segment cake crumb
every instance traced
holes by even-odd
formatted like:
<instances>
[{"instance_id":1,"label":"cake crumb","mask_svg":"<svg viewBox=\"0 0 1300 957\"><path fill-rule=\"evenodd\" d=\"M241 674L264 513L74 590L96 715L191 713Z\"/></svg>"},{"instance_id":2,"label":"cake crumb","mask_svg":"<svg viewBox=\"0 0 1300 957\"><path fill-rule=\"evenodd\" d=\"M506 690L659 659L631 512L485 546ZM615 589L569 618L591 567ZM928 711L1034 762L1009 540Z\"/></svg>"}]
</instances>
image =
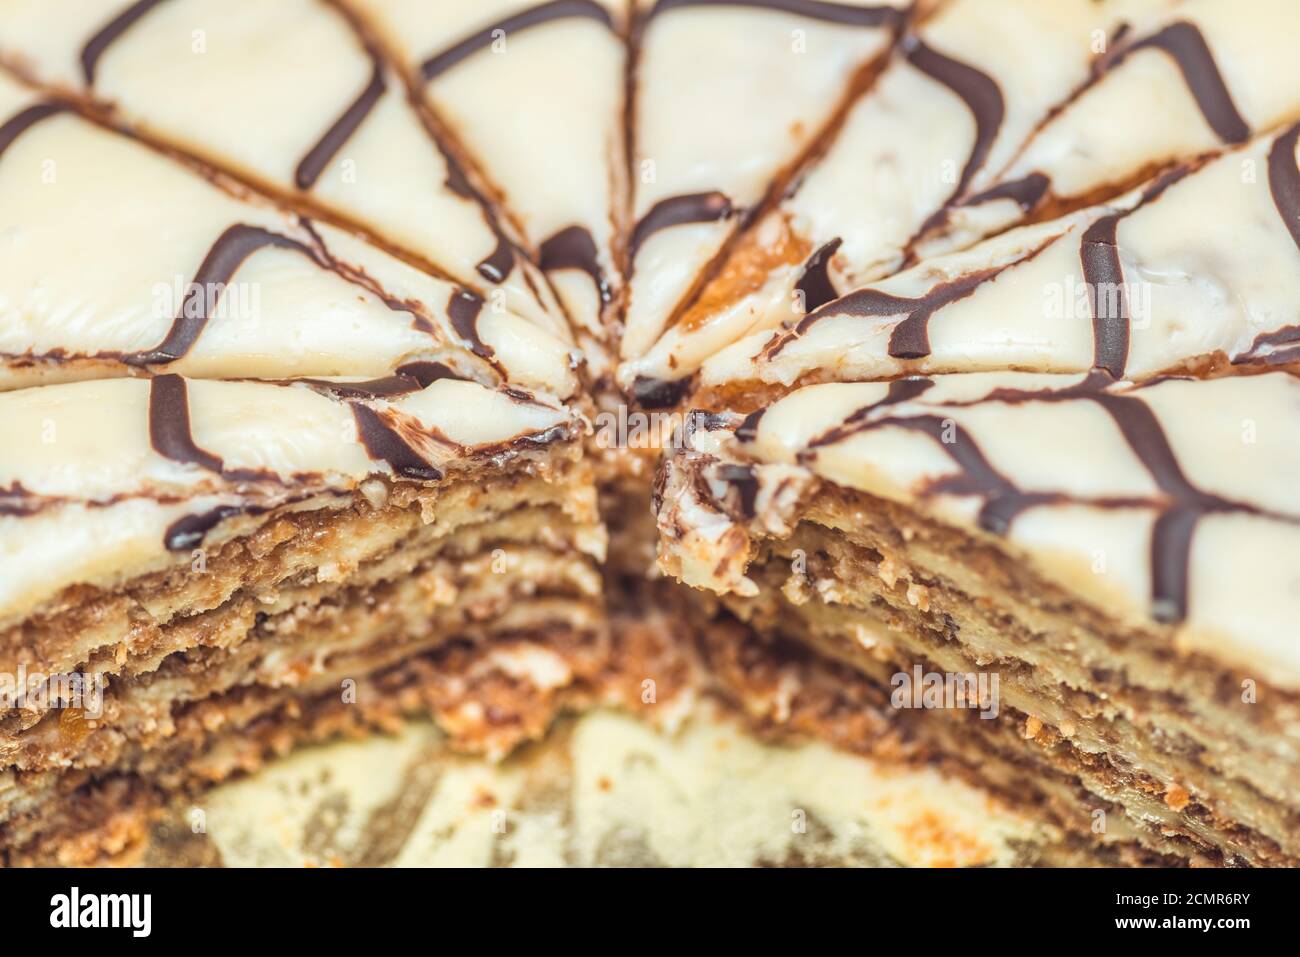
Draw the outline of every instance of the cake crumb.
<instances>
[{"instance_id":1,"label":"cake crumb","mask_svg":"<svg viewBox=\"0 0 1300 957\"><path fill-rule=\"evenodd\" d=\"M929 596L929 590L925 586L914 583L908 584L907 594L907 598L910 604L917 608L922 612L928 612L930 607Z\"/></svg>"},{"instance_id":2,"label":"cake crumb","mask_svg":"<svg viewBox=\"0 0 1300 957\"><path fill-rule=\"evenodd\" d=\"M1033 716L1028 716L1025 721L1024 736L1027 739L1035 739L1042 730L1043 726L1041 720Z\"/></svg>"},{"instance_id":3,"label":"cake crumb","mask_svg":"<svg viewBox=\"0 0 1300 957\"><path fill-rule=\"evenodd\" d=\"M1184 810L1190 802L1191 796L1189 792L1179 784L1171 783L1166 790L1164 801L1168 807L1176 812L1180 812Z\"/></svg>"},{"instance_id":4,"label":"cake crumb","mask_svg":"<svg viewBox=\"0 0 1300 957\"><path fill-rule=\"evenodd\" d=\"M869 650L875 648L878 643L876 635L872 630L860 624L855 624L852 629L855 641L863 648Z\"/></svg>"},{"instance_id":5,"label":"cake crumb","mask_svg":"<svg viewBox=\"0 0 1300 957\"><path fill-rule=\"evenodd\" d=\"M877 564L877 574L887 587L893 588L898 579L897 569L894 563L891 559L886 558Z\"/></svg>"}]
</instances>

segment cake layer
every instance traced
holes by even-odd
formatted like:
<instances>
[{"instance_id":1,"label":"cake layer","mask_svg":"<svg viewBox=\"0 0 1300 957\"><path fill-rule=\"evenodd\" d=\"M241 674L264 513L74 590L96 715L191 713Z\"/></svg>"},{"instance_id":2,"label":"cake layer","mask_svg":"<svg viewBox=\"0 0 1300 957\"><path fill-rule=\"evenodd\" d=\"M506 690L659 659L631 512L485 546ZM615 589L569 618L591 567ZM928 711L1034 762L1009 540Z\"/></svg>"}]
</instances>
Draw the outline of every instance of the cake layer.
<instances>
[{"instance_id":1,"label":"cake layer","mask_svg":"<svg viewBox=\"0 0 1300 957\"><path fill-rule=\"evenodd\" d=\"M17 679L0 724L0 772L9 780L0 805L0 842L14 853L33 842L72 847L81 841L61 819L68 796L131 779L130 792L167 793L199 772L178 763L198 759L226 730L329 694L352 704L357 681L454 644L493 648L482 667L529 681L548 699L576 679L563 657L510 649L518 636L551 635L557 643L601 644L606 630L598 562L605 550L590 467L580 460L581 421L575 413L511 387L496 389L453 378L401 374L380 380L219 381L160 375L150 380L114 379L14 391L0 395L13 455L4 472L5 587L0 604L0 671ZM544 720L496 720L492 695L467 686L451 694L456 671L428 679L458 703L441 717L464 746L499 754L542 730Z\"/></svg>"},{"instance_id":2,"label":"cake layer","mask_svg":"<svg viewBox=\"0 0 1300 957\"><path fill-rule=\"evenodd\" d=\"M908 256L911 242L944 207L986 187L1048 113L1089 78L1090 70L1130 17L1171 7L1173 0L1055 0L952 0L918 23L872 86L855 101L824 152L804 170L777 204L747 231L698 298L652 346L620 367L620 380L676 381L694 372L708 355L749 333L786 324L851 290L899 270Z\"/></svg>"},{"instance_id":3,"label":"cake layer","mask_svg":"<svg viewBox=\"0 0 1300 957\"><path fill-rule=\"evenodd\" d=\"M83 601L78 587L112 588L145 574L190 568L195 548L211 548L231 535L264 525L278 509L316 510L345 504L358 493L412 503L462 481L479 484L469 493L485 499L496 481L505 486L517 475L541 477L577 453L573 444L581 424L576 414L515 390L492 390L471 382L438 377L423 387L414 376L359 383L323 382L272 383L190 380L167 374L148 381L121 378L0 394L5 447L20 451L2 464L0 629ZM579 488L570 490L576 509L590 506Z\"/></svg>"},{"instance_id":4,"label":"cake layer","mask_svg":"<svg viewBox=\"0 0 1300 957\"><path fill-rule=\"evenodd\" d=\"M1135 828L1116 804L1087 790L1047 761L1023 753L1013 744L1006 754L974 735L980 720L963 712L903 712L893 708L889 670L877 658L846 653L843 644L814 631L796 640L761 632L723 613L698 633L698 646L706 665L710 686L740 708L757 734L778 742L826 741L840 749L890 761L932 766L975 783L1011 807L1059 828L1042 863L1048 866L1170 866L1212 863L1204 853L1167 839L1157 839L1158 851L1149 846L1152 836ZM754 605L740 600L737 612L754 611ZM1023 716L1020 727L1011 724L1013 742L1019 742ZM800 627L793 618L782 622L782 627Z\"/></svg>"},{"instance_id":5,"label":"cake layer","mask_svg":"<svg viewBox=\"0 0 1300 957\"><path fill-rule=\"evenodd\" d=\"M351 662L346 695L340 691L340 678L326 690L297 687L235 689L178 711L165 741L152 749L131 751L110 773L44 772L8 775L2 833L7 864L90 864L124 852L143 839L148 815L164 803L201 798L202 790L235 774L247 773L301 743L378 729L391 729L406 715L431 713L452 735L452 743L461 749L504 748L540 735L562 708L580 706L598 695L608 653L599 636L543 633L504 638L489 645L454 643L385 666L381 658Z\"/></svg>"},{"instance_id":6,"label":"cake layer","mask_svg":"<svg viewBox=\"0 0 1300 957\"><path fill-rule=\"evenodd\" d=\"M1300 285L1290 281L1300 267L1300 169L1297 165L1298 126L1212 158L1183 166L1112 203L1006 233L961 252L935 258L822 305L790 326L753 334L708 358L701 376L702 388L727 392L806 381L879 379L902 375L1016 369L1061 373L1103 369L1116 378L1141 379L1172 372L1222 373L1291 365L1296 334L1291 305L1300 294Z\"/></svg>"},{"instance_id":7,"label":"cake layer","mask_svg":"<svg viewBox=\"0 0 1300 957\"><path fill-rule=\"evenodd\" d=\"M1278 864L1296 860L1297 788L1290 762L1271 742L1286 733L1272 714L1259 721L1239 713L1247 709L1226 690L1193 706L1189 692L1216 684L1216 673L1185 674L1176 689L1166 688L1170 671L1156 657L1105 646L1097 632L1008 599L989 609L991 598L947 588L923 558L888 550L888 560L905 571L891 589L874 576L871 560L875 528L849 542L831 542L811 527L760 558L755 573L764 584L760 599L727 599L732 608L760 629L798 636L871 674L883 690L876 705L886 713L898 705L897 689L904 688L903 707L972 709L980 722L1009 721L1018 737L1027 722L1043 745L1053 745L1081 787L1140 821L1152 821L1215 860ZM922 698L921 682L926 675L970 675L967 699ZM1071 632L1077 649L1042 648L1038 636L1047 628ZM1113 674L1099 681L1085 662L1109 656ZM811 557L805 574L792 577L793 549ZM909 604L920 588L927 590L923 611ZM1041 603L1064 604L1062 596L1047 591ZM1017 624L1032 619L1038 632ZM859 575L845 574L846 568L862 568Z\"/></svg>"},{"instance_id":8,"label":"cake layer","mask_svg":"<svg viewBox=\"0 0 1300 957\"><path fill-rule=\"evenodd\" d=\"M1298 859L1294 835L1300 816L1300 703L1292 624L1296 591L1287 582L1300 551L1299 520L1290 491L1300 470L1288 437L1300 402L1300 383L1285 373L1205 381L1169 379L1142 386L1111 382L1102 372L1080 379L1009 374L808 386L744 420L702 416L690 446L668 463L660 490L661 564L690 583L722 593L730 606L762 628L837 645L843 655L907 676L918 661L942 674L997 676L1003 706L1046 732L1057 763L1072 783L1121 806L1139 826L1179 834L1179 846L1219 860L1273 863Z\"/></svg>"},{"instance_id":9,"label":"cake layer","mask_svg":"<svg viewBox=\"0 0 1300 957\"><path fill-rule=\"evenodd\" d=\"M523 596L511 600L522 607L508 622L492 618L457 626L448 615L474 608L474 602L439 606L418 633L423 636L394 649L375 642L318 662L302 680L269 683L264 679L176 707L147 749L129 748L116 769L107 772L8 772L0 788L6 823L1 826L7 864L91 863L128 852L144 838L144 825L154 808L183 799L202 803L202 790L232 775L247 773L299 743L376 729L392 730L405 715L431 714L456 750L497 755L543 734L557 714L601 704L639 711L655 722L670 724L690 701L700 680L689 647L657 608L629 605L613 608L613 627L600 626L571 599L567 616L561 600ZM426 608L425 598L389 600L379 609L351 600L328 620L315 615L289 616L298 632L344 625L352 636L374 624L404 628Z\"/></svg>"},{"instance_id":10,"label":"cake layer","mask_svg":"<svg viewBox=\"0 0 1300 957\"><path fill-rule=\"evenodd\" d=\"M163 611L179 603L175 581L161 575L131 583L121 592L84 603L74 616L35 621L5 637L25 643L5 649L5 674L28 674L28 695L54 684L54 677L38 687L34 676L76 674L103 684L101 729L115 730L117 716L139 724L128 703L141 694L169 706L176 697L187 700L242 682L295 683L312 676L319 660L382 640L388 646L420 638L446 640L469 630L512 631L557 624L594 629L602 620L600 580L590 559L573 544L587 532L550 506L524 503L498 519L470 518L457 530L410 529L411 516L398 510L376 516L360 505L339 516L315 516L311 522L280 521L273 538L277 542L254 567L248 556L271 545L265 533L229 543L215 552L203 573L208 593L226 597L215 604L192 603L167 619ZM30 701L0 721L0 760L26 769L48 761L102 763L86 735L67 743L59 734L58 701ZM71 630L86 618L98 625L88 637Z\"/></svg>"},{"instance_id":11,"label":"cake layer","mask_svg":"<svg viewBox=\"0 0 1300 957\"><path fill-rule=\"evenodd\" d=\"M1186 158L1234 144L1300 118L1300 70L1285 39L1300 29L1300 10L1286 0L1250 0L1225 5L1214 0L1185 0L1133 13L1130 29L1104 52L1088 80L1057 107L984 189L951 205L915 249L921 257L964 244L1025 220L1095 201L1096 197L1133 185Z\"/></svg>"},{"instance_id":12,"label":"cake layer","mask_svg":"<svg viewBox=\"0 0 1300 957\"><path fill-rule=\"evenodd\" d=\"M998 327L952 328L954 356L972 367L1067 371L1061 353L1073 350L1091 286L1118 291L1154 341L1171 333L1161 314L1195 306L1232 314L1235 295L1255 296L1254 274L1270 276L1277 248L1258 206L1278 197L1278 227L1294 223L1294 161L1248 149L1221 163L1213 198L1208 184L1173 201L1185 213L1137 213L1148 225L1142 232L1127 217L1131 204L1099 209L1079 225L1084 275L1049 243L1053 231L1020 233L967 259L941 257L1018 224L1047 219L1119 196L1154 176L1284 127L1300 115L1300 89L1284 38L1297 27L1295 6L1271 0L1228 6L1209 0L1043 4L1022 0L956 0L920 24L876 83L855 105L825 155L798 178L797 187L744 236L696 302L649 348L619 369L622 382L659 382L661 391L686 391L688 377L707 361L706 381L738 376L770 331L794 326L835 299L865 285L859 312L874 332L891 310L996 313ZM1175 326L1177 345L1195 345L1194 355L1232 346L1249 353L1236 321L1220 340ZM890 341L888 355L896 360L932 358L923 333ZM978 283L995 279L1031 302L992 301L988 292L954 308ZM818 359L840 376L841 352L862 348L860 335L840 339ZM1247 300L1243 333L1286 324ZM995 34L1023 54L1009 58L989 37ZM984 277L954 273L994 270ZM1173 228L1155 233L1157 219ZM1118 259L1104 247L1121 245Z\"/></svg>"},{"instance_id":13,"label":"cake layer","mask_svg":"<svg viewBox=\"0 0 1300 957\"><path fill-rule=\"evenodd\" d=\"M545 283L505 234L502 226L442 142L444 134L409 98L405 81L353 19L328 0L288 0L271 4L250 0L120 0L90 5L78 0L33 0L8 4L0 28L0 55L25 75L100 108L134 131L202 158L284 199L309 205L363 229L435 271L486 296L498 296L509 309L540 324L562 321Z\"/></svg>"},{"instance_id":14,"label":"cake layer","mask_svg":"<svg viewBox=\"0 0 1300 957\"><path fill-rule=\"evenodd\" d=\"M384 376L408 362L441 362L462 376L493 384L504 379L560 396L575 392L577 358L563 328L520 317L462 287L431 277L333 227L220 188L199 172L45 101L36 92L0 77L0 208L0 224L10 240L0 290L0 387L166 371L199 377Z\"/></svg>"}]
</instances>

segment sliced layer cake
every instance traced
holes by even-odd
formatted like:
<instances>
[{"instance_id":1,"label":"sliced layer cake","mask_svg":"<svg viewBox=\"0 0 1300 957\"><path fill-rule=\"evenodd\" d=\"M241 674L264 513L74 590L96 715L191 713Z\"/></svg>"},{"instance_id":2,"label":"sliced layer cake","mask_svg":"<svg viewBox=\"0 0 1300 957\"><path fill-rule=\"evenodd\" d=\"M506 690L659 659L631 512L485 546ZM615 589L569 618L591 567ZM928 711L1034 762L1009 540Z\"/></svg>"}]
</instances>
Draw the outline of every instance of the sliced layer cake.
<instances>
[{"instance_id":1,"label":"sliced layer cake","mask_svg":"<svg viewBox=\"0 0 1300 957\"><path fill-rule=\"evenodd\" d=\"M1300 517L1295 496L1300 380L1281 372L1206 381L1171 377L1133 386L1098 371L1082 377L1000 373L805 386L749 417L700 415L690 443L666 463L658 493L662 565L682 580L717 593L732 611L763 634L793 640L859 670L877 689L831 723L861 729L893 711L899 725L1013 800L1049 812L1066 828L1128 852L1132 860L1294 865L1300 858L1300 659L1294 639L1299 597Z\"/></svg>"}]
</instances>

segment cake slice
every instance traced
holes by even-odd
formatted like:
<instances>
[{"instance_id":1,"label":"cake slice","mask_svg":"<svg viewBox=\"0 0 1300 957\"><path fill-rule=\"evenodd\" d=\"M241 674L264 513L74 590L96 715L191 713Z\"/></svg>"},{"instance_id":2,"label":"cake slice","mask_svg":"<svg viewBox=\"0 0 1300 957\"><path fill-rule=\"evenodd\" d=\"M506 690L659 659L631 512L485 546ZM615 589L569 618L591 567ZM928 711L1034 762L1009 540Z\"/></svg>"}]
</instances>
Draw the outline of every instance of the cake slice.
<instances>
[{"instance_id":1,"label":"cake slice","mask_svg":"<svg viewBox=\"0 0 1300 957\"><path fill-rule=\"evenodd\" d=\"M596 376L604 375L611 329L622 292L621 272L613 243L624 214L626 179L624 112L629 0L565 0L537 3L527 0L430 4L412 0L347 0L393 50L423 97L500 197L584 338Z\"/></svg>"},{"instance_id":2,"label":"cake slice","mask_svg":"<svg viewBox=\"0 0 1300 957\"><path fill-rule=\"evenodd\" d=\"M1046 4L1030 0L953 0L916 25L875 82L852 106L827 147L771 210L745 232L700 295L648 350L620 367L620 380L679 381L691 375L708 355L747 333L792 322L842 293L896 271L908 256L911 242L945 206L985 187L1048 113L1087 80L1091 68L1133 13L1170 7L1174 0L1066 0Z\"/></svg>"},{"instance_id":3,"label":"cake slice","mask_svg":"<svg viewBox=\"0 0 1300 957\"><path fill-rule=\"evenodd\" d=\"M688 445L669 459L661 475L657 505L663 567L684 581L710 591L762 633L793 640L861 671L877 688L868 717L889 714L973 775L1016 800L1048 811L1066 828L1142 858L1199 863L1296 864L1300 859L1300 657L1295 623L1300 612L1300 512L1296 505L1300 380L1283 371L1211 380L1164 378L1135 386L1098 371L1082 376L999 373L808 385L747 417L700 414ZM864 718L840 709L845 724Z\"/></svg>"},{"instance_id":4,"label":"cake slice","mask_svg":"<svg viewBox=\"0 0 1300 957\"><path fill-rule=\"evenodd\" d=\"M430 708L460 748L498 754L543 731L556 710L597 694L609 665L599 570L604 544L589 467L580 460L582 419L572 410L513 388L403 374L379 380L330 379L272 382L197 380L163 373L149 380L112 378L0 393L0 428L7 453L0 467L0 672L16 678L0 726L0 842L7 862L79 862L113 846L121 816L250 767L298 741Z\"/></svg>"},{"instance_id":5,"label":"cake slice","mask_svg":"<svg viewBox=\"0 0 1300 957\"><path fill-rule=\"evenodd\" d=\"M915 246L918 256L959 247L1029 218L1041 218L1084 205L1126 189L1187 158L1235 144L1300 118L1300 69L1286 40L1300 30L1300 8L1286 0L1251 0L1226 5L1214 0L1183 0L1168 9L1133 19L1132 28L1102 56L1088 82L1062 103L985 188L948 207Z\"/></svg>"},{"instance_id":6,"label":"cake slice","mask_svg":"<svg viewBox=\"0 0 1300 957\"><path fill-rule=\"evenodd\" d=\"M204 159L268 192L358 228L433 272L486 296L499 295L502 305L561 334L565 323L542 278L519 252L442 140L445 134L411 102L403 79L385 60L378 47L337 5L321 0L266 3L255 0L127 0L90 4L75 0L22 0L7 5L0 27L0 55L22 73L106 112L110 119L152 139Z\"/></svg>"},{"instance_id":7,"label":"cake slice","mask_svg":"<svg viewBox=\"0 0 1300 957\"><path fill-rule=\"evenodd\" d=\"M122 135L104 129L0 75L0 229L6 237L6 267L0 271L0 389L81 378L171 372L194 376L384 376L409 363L443 363L464 378L513 383L564 397L576 391L578 355L567 338L480 298L463 287L436 279L332 226L220 187L205 176Z\"/></svg>"},{"instance_id":8,"label":"cake slice","mask_svg":"<svg viewBox=\"0 0 1300 957\"><path fill-rule=\"evenodd\" d=\"M634 359L649 350L685 303L738 228L785 188L787 179L877 69L907 20L902 0L822 3L642 0L637 31L632 100L632 224L627 243L628 299L620 348L622 360ZM661 380L636 377L623 384L646 406L672 405L675 395Z\"/></svg>"},{"instance_id":9,"label":"cake slice","mask_svg":"<svg viewBox=\"0 0 1300 957\"><path fill-rule=\"evenodd\" d=\"M1064 373L1103 369L1115 378L1148 378L1166 373L1222 374L1296 365L1295 303L1300 300L1300 127L1295 125L1222 154L1179 166L1115 202L1002 234L962 252L934 258L820 306L792 326L753 334L708 359L699 378L703 391L745 405L756 395L808 381L883 379L907 373L944 373L1022 369Z\"/></svg>"},{"instance_id":10,"label":"cake slice","mask_svg":"<svg viewBox=\"0 0 1300 957\"><path fill-rule=\"evenodd\" d=\"M0 76L0 195L7 268L0 272L0 419L6 453L0 471L0 856L7 863L89 863L135 844L150 810L306 741L431 710L460 748L498 754L542 733L558 710L629 691L608 637L600 572L605 542L590 465L581 460L587 421L575 407L580 357L568 340L449 281L429 276L342 230L251 196L222 176L195 169L94 123L33 89Z\"/></svg>"},{"instance_id":11,"label":"cake slice","mask_svg":"<svg viewBox=\"0 0 1300 957\"><path fill-rule=\"evenodd\" d=\"M1265 0L1232 6L1208 2L1029 3L1024 0L956 0L919 25L871 90L856 103L830 146L775 209L746 233L712 282L646 354L623 365L620 378L684 382L710 354L749 334L795 323L839 295L1026 221L1046 219L1117 197L1158 172L1247 140L1300 113L1300 82L1290 82L1285 39L1296 9Z\"/></svg>"}]
</instances>

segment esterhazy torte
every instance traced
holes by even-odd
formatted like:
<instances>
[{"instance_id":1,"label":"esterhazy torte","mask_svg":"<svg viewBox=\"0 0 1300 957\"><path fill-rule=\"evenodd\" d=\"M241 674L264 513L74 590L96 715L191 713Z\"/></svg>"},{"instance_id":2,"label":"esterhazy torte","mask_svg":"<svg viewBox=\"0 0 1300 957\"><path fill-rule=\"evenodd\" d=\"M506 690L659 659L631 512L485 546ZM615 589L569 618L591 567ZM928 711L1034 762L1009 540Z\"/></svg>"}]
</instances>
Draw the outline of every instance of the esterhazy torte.
<instances>
[{"instance_id":1,"label":"esterhazy torte","mask_svg":"<svg viewBox=\"0 0 1300 957\"><path fill-rule=\"evenodd\" d=\"M544 732L557 713L609 701L663 717L700 689L730 698L761 732L943 766L1044 817L1080 859L1130 863L1297 864L1300 852L1300 670L1294 625L1300 588L1299 428L1300 68L1288 45L1298 12L1285 0L831 0L284 0L9 0L0 19L0 674L20 696L0 714L0 852L7 863L101 861L135 845L150 811L306 742L431 712L456 748L499 756Z\"/></svg>"}]
</instances>

